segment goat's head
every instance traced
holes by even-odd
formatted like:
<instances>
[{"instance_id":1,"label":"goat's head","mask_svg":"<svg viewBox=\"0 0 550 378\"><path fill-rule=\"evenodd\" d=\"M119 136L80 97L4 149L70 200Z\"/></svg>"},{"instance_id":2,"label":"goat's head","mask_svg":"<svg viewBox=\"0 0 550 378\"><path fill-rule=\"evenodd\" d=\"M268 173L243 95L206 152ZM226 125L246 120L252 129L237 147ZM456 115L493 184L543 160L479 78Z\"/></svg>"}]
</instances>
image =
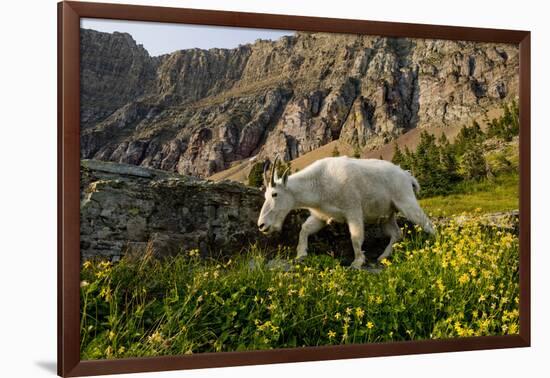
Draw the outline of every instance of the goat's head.
<instances>
[{"instance_id":1,"label":"goat's head","mask_svg":"<svg viewBox=\"0 0 550 378\"><path fill-rule=\"evenodd\" d=\"M281 231L284 220L288 214L293 208L295 200L292 194L287 187L287 182L289 174L289 169L285 170L281 178L279 179L276 171L278 158L277 156L269 171L269 161L264 166L264 172L265 200L261 210L258 222L258 226L261 232L266 234Z\"/></svg>"}]
</instances>

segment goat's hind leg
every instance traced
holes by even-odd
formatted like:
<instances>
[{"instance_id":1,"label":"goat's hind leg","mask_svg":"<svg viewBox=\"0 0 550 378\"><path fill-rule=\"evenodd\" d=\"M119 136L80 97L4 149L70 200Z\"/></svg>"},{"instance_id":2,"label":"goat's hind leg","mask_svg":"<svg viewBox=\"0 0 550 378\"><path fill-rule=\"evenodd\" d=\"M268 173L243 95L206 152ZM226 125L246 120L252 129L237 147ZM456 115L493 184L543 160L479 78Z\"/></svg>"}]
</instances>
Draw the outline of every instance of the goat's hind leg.
<instances>
[{"instance_id":1,"label":"goat's hind leg","mask_svg":"<svg viewBox=\"0 0 550 378\"><path fill-rule=\"evenodd\" d=\"M365 261L365 256L361 248L364 240L364 222L362 217L357 217L353 219L348 219L348 226L350 234L355 257L355 258L351 265L352 268L359 269L361 268Z\"/></svg>"},{"instance_id":2,"label":"goat's hind leg","mask_svg":"<svg viewBox=\"0 0 550 378\"><path fill-rule=\"evenodd\" d=\"M378 262L379 262L391 256L393 249L393 244L400 240L402 238L402 234L401 230L398 225L394 215L392 215L387 222L382 225L382 227L384 234L390 237L389 243L382 254L377 258Z\"/></svg>"},{"instance_id":3,"label":"goat's hind leg","mask_svg":"<svg viewBox=\"0 0 550 378\"><path fill-rule=\"evenodd\" d=\"M395 203L395 207L402 213L405 218L418 225L427 233L431 235L435 235L435 229L431 221L426 215L418 203L415 197L411 199L409 199Z\"/></svg>"},{"instance_id":4,"label":"goat's hind leg","mask_svg":"<svg viewBox=\"0 0 550 378\"><path fill-rule=\"evenodd\" d=\"M302 225L301 230L299 236L299 242L297 248L297 255L296 259L302 259L307 255L308 241L308 237L322 229L326 224L323 220L320 219L313 215L310 215L307 219Z\"/></svg>"}]
</instances>

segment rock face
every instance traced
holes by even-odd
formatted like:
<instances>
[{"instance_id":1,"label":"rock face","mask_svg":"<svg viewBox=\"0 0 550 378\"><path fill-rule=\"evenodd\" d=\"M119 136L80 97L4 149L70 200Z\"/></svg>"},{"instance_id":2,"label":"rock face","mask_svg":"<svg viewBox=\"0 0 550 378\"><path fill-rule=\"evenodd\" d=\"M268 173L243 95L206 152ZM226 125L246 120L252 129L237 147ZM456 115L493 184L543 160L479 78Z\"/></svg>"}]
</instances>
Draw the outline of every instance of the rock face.
<instances>
[{"instance_id":1,"label":"rock face","mask_svg":"<svg viewBox=\"0 0 550 378\"><path fill-rule=\"evenodd\" d=\"M85 259L95 256L110 257L119 256L130 250L143 251L150 242L159 254L175 253L199 247L203 255L222 251L227 248L237 252L246 245L246 241L258 238L256 219L261 201L261 194L256 190L232 183L212 183L161 171L121 164L89 160L83 160L81 166L81 255Z\"/></svg>"},{"instance_id":2,"label":"rock face","mask_svg":"<svg viewBox=\"0 0 550 378\"><path fill-rule=\"evenodd\" d=\"M228 168L232 162L255 156L271 156L278 152L287 159L293 159L338 138L362 149L378 146L415 127L467 124L485 112L518 97L518 47L514 45L448 41L300 32L274 41L260 41L233 49L184 50L153 58L127 34L110 34L81 29L82 55L81 153L83 158L119 162L203 177Z\"/></svg>"}]
</instances>

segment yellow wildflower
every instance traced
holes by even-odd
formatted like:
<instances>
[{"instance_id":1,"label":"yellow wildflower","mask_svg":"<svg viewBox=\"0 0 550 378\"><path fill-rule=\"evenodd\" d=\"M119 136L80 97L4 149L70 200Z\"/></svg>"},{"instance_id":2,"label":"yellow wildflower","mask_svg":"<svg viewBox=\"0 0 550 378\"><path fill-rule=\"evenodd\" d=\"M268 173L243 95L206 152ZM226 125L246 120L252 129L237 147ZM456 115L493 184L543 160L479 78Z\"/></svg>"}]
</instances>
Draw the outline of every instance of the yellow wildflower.
<instances>
[{"instance_id":1,"label":"yellow wildflower","mask_svg":"<svg viewBox=\"0 0 550 378\"><path fill-rule=\"evenodd\" d=\"M438 278L436 282L437 287L441 292L445 290L445 287L441 278Z\"/></svg>"},{"instance_id":2,"label":"yellow wildflower","mask_svg":"<svg viewBox=\"0 0 550 378\"><path fill-rule=\"evenodd\" d=\"M465 284L470 281L470 278L468 274L466 272L459 277L459 282L461 285Z\"/></svg>"},{"instance_id":3,"label":"yellow wildflower","mask_svg":"<svg viewBox=\"0 0 550 378\"><path fill-rule=\"evenodd\" d=\"M156 331L153 334L148 337L148 341L151 343L159 343L163 341L163 338L160 332Z\"/></svg>"}]
</instances>

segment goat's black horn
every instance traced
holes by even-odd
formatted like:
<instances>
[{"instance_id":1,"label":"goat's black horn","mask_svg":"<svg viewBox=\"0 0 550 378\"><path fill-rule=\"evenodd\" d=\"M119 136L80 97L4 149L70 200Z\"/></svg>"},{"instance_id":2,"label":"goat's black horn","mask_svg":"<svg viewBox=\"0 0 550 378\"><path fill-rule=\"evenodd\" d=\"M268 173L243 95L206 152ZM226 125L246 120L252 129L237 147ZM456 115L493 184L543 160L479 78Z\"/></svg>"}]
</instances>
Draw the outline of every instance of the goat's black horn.
<instances>
[{"instance_id":1,"label":"goat's black horn","mask_svg":"<svg viewBox=\"0 0 550 378\"><path fill-rule=\"evenodd\" d=\"M274 160L271 172L270 182L272 187L276 186L275 185L275 174L277 166L278 161L279 159L279 155L277 154Z\"/></svg>"}]
</instances>

